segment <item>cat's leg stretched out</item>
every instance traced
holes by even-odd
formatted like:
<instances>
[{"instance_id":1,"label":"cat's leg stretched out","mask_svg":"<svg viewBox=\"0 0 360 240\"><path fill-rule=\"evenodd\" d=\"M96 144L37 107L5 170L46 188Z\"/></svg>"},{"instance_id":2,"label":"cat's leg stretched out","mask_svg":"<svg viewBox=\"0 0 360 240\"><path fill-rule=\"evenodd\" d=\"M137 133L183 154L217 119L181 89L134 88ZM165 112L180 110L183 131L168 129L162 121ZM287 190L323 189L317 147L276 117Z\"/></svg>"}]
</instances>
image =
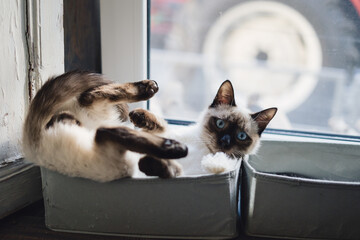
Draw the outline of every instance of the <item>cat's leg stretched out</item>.
<instances>
[{"instance_id":1,"label":"cat's leg stretched out","mask_svg":"<svg viewBox=\"0 0 360 240\"><path fill-rule=\"evenodd\" d=\"M158 90L158 86L156 82L152 80L141 80L143 81L122 84L114 83L98 86L87 90L82 93L81 94L78 100L81 106L87 107L99 102L106 100L110 103L118 104L119 103L128 103L141 101L150 99Z\"/></svg>"},{"instance_id":2,"label":"cat's leg stretched out","mask_svg":"<svg viewBox=\"0 0 360 240\"><path fill-rule=\"evenodd\" d=\"M174 140L164 138L148 133L134 130L127 127L117 127L115 128L101 128L97 129L95 137L95 142L99 145L107 145L108 147L110 143L113 147L120 148L128 150L139 153L146 154L150 156L166 159L176 159L184 157L187 155L187 147L184 145Z\"/></svg>"}]
</instances>

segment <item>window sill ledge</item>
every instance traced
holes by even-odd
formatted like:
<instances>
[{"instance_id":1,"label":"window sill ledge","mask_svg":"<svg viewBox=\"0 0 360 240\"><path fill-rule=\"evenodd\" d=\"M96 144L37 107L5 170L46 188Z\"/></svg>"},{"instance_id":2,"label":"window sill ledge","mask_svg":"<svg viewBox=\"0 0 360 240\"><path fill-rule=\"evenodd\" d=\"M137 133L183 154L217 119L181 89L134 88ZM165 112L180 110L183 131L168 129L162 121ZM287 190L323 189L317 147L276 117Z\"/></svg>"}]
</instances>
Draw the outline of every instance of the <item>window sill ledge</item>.
<instances>
[{"instance_id":1,"label":"window sill ledge","mask_svg":"<svg viewBox=\"0 0 360 240\"><path fill-rule=\"evenodd\" d=\"M37 167L29 163L27 163L22 159L20 159L0 167L0 219L42 198L41 177L40 171L39 167Z\"/></svg>"}]
</instances>

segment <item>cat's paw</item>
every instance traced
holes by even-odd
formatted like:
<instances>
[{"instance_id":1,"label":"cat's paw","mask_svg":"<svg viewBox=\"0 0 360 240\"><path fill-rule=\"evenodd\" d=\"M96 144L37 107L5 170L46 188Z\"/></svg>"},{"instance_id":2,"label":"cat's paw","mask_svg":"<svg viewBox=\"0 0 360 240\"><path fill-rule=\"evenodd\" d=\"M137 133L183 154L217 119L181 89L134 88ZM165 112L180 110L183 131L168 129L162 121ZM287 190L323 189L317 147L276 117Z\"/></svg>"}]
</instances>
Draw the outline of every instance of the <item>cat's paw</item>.
<instances>
[{"instance_id":1,"label":"cat's paw","mask_svg":"<svg viewBox=\"0 0 360 240\"><path fill-rule=\"evenodd\" d=\"M130 120L136 127L141 128L147 128L151 125L147 122L146 118L146 114L145 110L141 109L135 109L129 113Z\"/></svg>"},{"instance_id":2,"label":"cat's paw","mask_svg":"<svg viewBox=\"0 0 360 240\"><path fill-rule=\"evenodd\" d=\"M146 129L144 130L155 132L162 132L164 131L164 127L162 123L156 118L156 116L149 112L143 109L139 108L134 110L129 113L130 120L136 127Z\"/></svg>"},{"instance_id":3,"label":"cat's paw","mask_svg":"<svg viewBox=\"0 0 360 240\"><path fill-rule=\"evenodd\" d=\"M158 159L148 156L146 156L139 160L139 161L138 165L140 170L148 176L157 176L161 178L173 178L181 175L182 173L182 169L180 165L174 161L170 160L166 160Z\"/></svg>"},{"instance_id":4,"label":"cat's paw","mask_svg":"<svg viewBox=\"0 0 360 240\"><path fill-rule=\"evenodd\" d=\"M188 149L186 145L174 140L170 139L164 139L164 140L161 146L161 158L170 159L176 159L186 157L188 153Z\"/></svg>"},{"instance_id":5,"label":"cat's paw","mask_svg":"<svg viewBox=\"0 0 360 240\"><path fill-rule=\"evenodd\" d=\"M147 100L154 96L158 91L159 89L157 82L153 80L145 80L141 81L134 83L138 90L138 96L139 100Z\"/></svg>"}]
</instances>

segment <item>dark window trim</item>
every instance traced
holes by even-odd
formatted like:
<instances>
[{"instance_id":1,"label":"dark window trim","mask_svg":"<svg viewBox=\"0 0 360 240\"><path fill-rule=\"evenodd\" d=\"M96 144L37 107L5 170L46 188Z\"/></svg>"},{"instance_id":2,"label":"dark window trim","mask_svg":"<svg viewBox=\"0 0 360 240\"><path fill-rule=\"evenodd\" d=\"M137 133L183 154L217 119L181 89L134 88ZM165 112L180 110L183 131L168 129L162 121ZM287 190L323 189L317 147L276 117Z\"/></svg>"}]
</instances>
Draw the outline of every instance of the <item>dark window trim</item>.
<instances>
[{"instance_id":1,"label":"dark window trim","mask_svg":"<svg viewBox=\"0 0 360 240\"><path fill-rule=\"evenodd\" d=\"M329 140L344 141L349 142L360 143L360 136L344 135L338 134L311 132L307 131L289 130L277 129L268 128L263 132L267 134L278 135L296 137L302 137L316 139ZM169 124L185 126L196 123L194 121L178 120L170 119L166 119L166 120Z\"/></svg>"},{"instance_id":2,"label":"dark window trim","mask_svg":"<svg viewBox=\"0 0 360 240\"><path fill-rule=\"evenodd\" d=\"M151 37L151 0L147 0L147 7L146 12L147 16L146 17L146 45L147 49L146 50L147 54L146 58L147 63L147 67L146 71L147 71L146 75L147 79L151 79L150 76L150 61L151 43L150 41ZM146 104L147 111L148 110L150 110L150 100L148 100Z\"/></svg>"}]
</instances>

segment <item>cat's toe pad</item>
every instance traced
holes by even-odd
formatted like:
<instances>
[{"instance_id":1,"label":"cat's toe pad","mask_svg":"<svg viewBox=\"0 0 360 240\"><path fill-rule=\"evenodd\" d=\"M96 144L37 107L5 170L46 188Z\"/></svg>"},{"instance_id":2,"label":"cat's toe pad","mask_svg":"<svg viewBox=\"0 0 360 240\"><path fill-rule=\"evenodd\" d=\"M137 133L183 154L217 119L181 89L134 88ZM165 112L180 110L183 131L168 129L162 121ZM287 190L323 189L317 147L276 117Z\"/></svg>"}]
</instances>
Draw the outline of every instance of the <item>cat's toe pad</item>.
<instances>
[{"instance_id":1,"label":"cat's toe pad","mask_svg":"<svg viewBox=\"0 0 360 240\"><path fill-rule=\"evenodd\" d=\"M136 127L143 128L147 125L145 112L144 111L140 111L140 109L136 109L138 110L134 110L129 113L130 120Z\"/></svg>"},{"instance_id":2,"label":"cat's toe pad","mask_svg":"<svg viewBox=\"0 0 360 240\"><path fill-rule=\"evenodd\" d=\"M142 80L144 81L137 82L136 85L138 89L138 94L142 100L146 100L150 98L156 94L154 93L157 93L159 89L158 84L153 80Z\"/></svg>"}]
</instances>

